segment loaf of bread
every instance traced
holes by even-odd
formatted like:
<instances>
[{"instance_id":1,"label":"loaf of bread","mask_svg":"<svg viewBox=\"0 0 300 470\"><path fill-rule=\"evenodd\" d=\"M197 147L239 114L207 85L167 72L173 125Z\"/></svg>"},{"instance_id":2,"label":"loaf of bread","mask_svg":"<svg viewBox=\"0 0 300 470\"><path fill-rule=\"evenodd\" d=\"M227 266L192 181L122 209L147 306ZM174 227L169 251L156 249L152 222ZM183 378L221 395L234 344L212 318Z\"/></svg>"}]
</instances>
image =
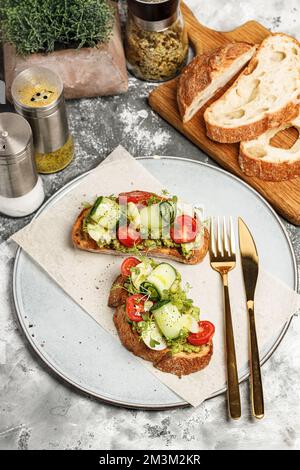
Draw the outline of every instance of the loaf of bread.
<instances>
[{"instance_id":1,"label":"loaf of bread","mask_svg":"<svg viewBox=\"0 0 300 470\"><path fill-rule=\"evenodd\" d=\"M239 158L239 163L242 170L249 176L255 176L261 179L271 181L279 181L288 180L300 176L300 135L292 147L288 149L279 148L272 146L270 142L277 133L291 127L295 127L300 132L300 115L294 120L285 124L278 128L268 130L256 139L249 141L241 142Z\"/></svg>"},{"instance_id":2,"label":"loaf of bread","mask_svg":"<svg viewBox=\"0 0 300 470\"><path fill-rule=\"evenodd\" d=\"M224 87L232 78L236 76L249 61L256 51L256 46L241 42L236 43L229 43L210 52L196 56L185 68L178 80L177 93L177 100L180 113L184 123L188 122L203 106L206 102L214 96L218 90Z\"/></svg>"},{"instance_id":3,"label":"loaf of bread","mask_svg":"<svg viewBox=\"0 0 300 470\"><path fill-rule=\"evenodd\" d=\"M300 43L295 39L285 34L278 33L268 36L262 43L256 54L252 58L249 64L223 96L208 107L204 114L208 136L213 140L224 143L238 142L253 139L272 128L277 128L283 124L292 120L298 115L300 100Z\"/></svg>"}]
</instances>

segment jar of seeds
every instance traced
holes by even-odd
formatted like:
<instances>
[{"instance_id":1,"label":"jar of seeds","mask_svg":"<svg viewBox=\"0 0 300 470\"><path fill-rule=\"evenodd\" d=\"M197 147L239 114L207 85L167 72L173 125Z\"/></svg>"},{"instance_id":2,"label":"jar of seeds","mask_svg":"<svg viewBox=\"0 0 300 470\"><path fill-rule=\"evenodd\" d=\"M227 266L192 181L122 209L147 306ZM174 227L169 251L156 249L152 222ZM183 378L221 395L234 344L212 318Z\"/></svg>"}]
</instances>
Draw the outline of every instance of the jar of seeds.
<instances>
[{"instance_id":1,"label":"jar of seeds","mask_svg":"<svg viewBox=\"0 0 300 470\"><path fill-rule=\"evenodd\" d=\"M14 105L17 112L26 118L32 128L36 166L39 173L54 173L63 169L72 161L74 154L74 150L73 139L69 132L68 123L63 92L63 84L60 78L50 69L43 67L31 67L18 74L12 85L12 93Z\"/></svg>"},{"instance_id":2,"label":"jar of seeds","mask_svg":"<svg viewBox=\"0 0 300 470\"><path fill-rule=\"evenodd\" d=\"M188 54L188 38L180 8L180 0L127 0L128 6L128 14L125 38L125 49L128 69L138 78L149 81L164 81L175 77L186 63Z\"/></svg>"}]
</instances>

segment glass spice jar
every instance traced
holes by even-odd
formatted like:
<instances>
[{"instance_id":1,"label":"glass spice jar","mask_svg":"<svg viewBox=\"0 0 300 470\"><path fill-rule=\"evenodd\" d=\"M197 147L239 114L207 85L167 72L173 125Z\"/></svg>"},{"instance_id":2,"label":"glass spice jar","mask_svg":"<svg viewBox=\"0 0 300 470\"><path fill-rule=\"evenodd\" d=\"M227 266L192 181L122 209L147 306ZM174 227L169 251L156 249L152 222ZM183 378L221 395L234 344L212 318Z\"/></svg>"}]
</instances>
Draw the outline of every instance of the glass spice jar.
<instances>
[{"instance_id":1,"label":"glass spice jar","mask_svg":"<svg viewBox=\"0 0 300 470\"><path fill-rule=\"evenodd\" d=\"M128 6L128 13L125 37L125 49L128 69L138 78L149 81L165 81L175 77L186 63L188 54L188 38L180 8L180 0L127 0Z\"/></svg>"},{"instance_id":2,"label":"glass spice jar","mask_svg":"<svg viewBox=\"0 0 300 470\"><path fill-rule=\"evenodd\" d=\"M47 174L57 172L65 168L72 160L74 156L74 146L72 137L69 132L68 123L63 92L63 84L60 78L53 71L43 67L31 67L18 74L12 85L12 94L15 108L17 112L27 119L32 129L35 152L35 161L38 172Z\"/></svg>"}]
</instances>

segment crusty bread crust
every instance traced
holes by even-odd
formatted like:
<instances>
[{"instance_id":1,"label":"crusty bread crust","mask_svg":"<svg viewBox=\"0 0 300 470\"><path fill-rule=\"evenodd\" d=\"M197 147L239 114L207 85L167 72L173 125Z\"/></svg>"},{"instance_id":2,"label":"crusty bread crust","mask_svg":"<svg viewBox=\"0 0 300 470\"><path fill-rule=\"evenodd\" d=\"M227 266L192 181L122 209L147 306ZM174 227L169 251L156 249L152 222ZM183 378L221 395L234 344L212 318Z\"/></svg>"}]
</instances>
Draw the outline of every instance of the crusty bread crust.
<instances>
[{"instance_id":1,"label":"crusty bread crust","mask_svg":"<svg viewBox=\"0 0 300 470\"><path fill-rule=\"evenodd\" d=\"M164 372L170 373L178 376L187 375L198 371L204 368L209 364L213 351L213 346L212 342L205 345L204 344L199 353L181 353L174 355L171 354L168 348L161 351L156 351L151 349L146 346L137 333L133 331L130 324L128 323L124 305L120 305L116 310L114 314L113 320L122 344L130 351L137 356L145 360L152 362L154 367Z\"/></svg>"},{"instance_id":2,"label":"crusty bread crust","mask_svg":"<svg viewBox=\"0 0 300 470\"><path fill-rule=\"evenodd\" d=\"M115 280L111 288L108 300L108 306L114 308L112 307L117 307L126 303L126 301L128 294L124 287L127 277L120 274Z\"/></svg>"},{"instance_id":3,"label":"crusty bread crust","mask_svg":"<svg viewBox=\"0 0 300 470\"><path fill-rule=\"evenodd\" d=\"M240 142L239 163L243 172L249 176L255 176L261 179L274 182L279 181L289 180L300 176L300 135L293 145L289 149L274 147L271 143L274 136L279 132L289 128L294 127L299 133L300 129L300 115L296 119L286 123L278 128L270 129L255 140Z\"/></svg>"},{"instance_id":4,"label":"crusty bread crust","mask_svg":"<svg viewBox=\"0 0 300 470\"><path fill-rule=\"evenodd\" d=\"M268 37L262 42L261 46L251 60L249 64L229 89L223 95L220 99L216 101L209 107L205 111L204 116L208 137L220 143L233 143L250 140L254 139L271 128L278 127L283 123L292 120L299 114L300 98L299 93L296 100L292 100L284 105L279 110L272 112L265 112L261 119L251 121L247 124L232 126L227 127L216 123L212 118L211 113L215 105L220 103L229 94L236 89L240 81L245 75L249 75L256 69L258 62L258 55L265 45L266 41L269 41L270 37L282 37L284 41L287 39L295 44L298 50L300 46L299 42L294 38L282 33L277 33Z\"/></svg>"},{"instance_id":5,"label":"crusty bread crust","mask_svg":"<svg viewBox=\"0 0 300 470\"><path fill-rule=\"evenodd\" d=\"M175 248L162 247L150 248L143 251L141 249L140 253L158 257L166 258L186 264L193 265L201 262L208 252L209 244L209 234L207 229L204 228L203 242L200 248L193 251L193 255L188 259L184 258L180 252ZM77 218L72 228L72 241L75 247L87 251L97 253L118 255L124 256L124 255L128 256L128 253L124 253L112 249L100 248L94 240L89 237L89 235L82 230L83 221L89 209L83 209Z\"/></svg>"},{"instance_id":6,"label":"crusty bread crust","mask_svg":"<svg viewBox=\"0 0 300 470\"><path fill-rule=\"evenodd\" d=\"M260 120L247 125L239 126L235 128L228 128L214 125L206 120L206 124L207 136L211 139L220 143L238 143L238 142L251 140L257 137L271 128L278 127L284 122L294 119L299 113L300 106L293 103L288 103L286 106L277 112L272 114L267 114Z\"/></svg>"},{"instance_id":7,"label":"crusty bread crust","mask_svg":"<svg viewBox=\"0 0 300 470\"><path fill-rule=\"evenodd\" d=\"M265 161L261 159L257 159L252 157L246 153L244 153L242 148L240 148L239 160L239 164L242 170L246 175L251 176L257 177L263 180L277 182L281 181L290 180L300 176L300 160L293 162L271 162Z\"/></svg>"},{"instance_id":8,"label":"crusty bread crust","mask_svg":"<svg viewBox=\"0 0 300 470\"><path fill-rule=\"evenodd\" d=\"M170 353L165 354L154 366L163 372L171 373L178 376L187 375L198 371L203 369L208 366L212 356L213 352L213 344L211 340L208 344L202 346L200 353L179 353L175 355L171 355Z\"/></svg>"},{"instance_id":9,"label":"crusty bread crust","mask_svg":"<svg viewBox=\"0 0 300 470\"><path fill-rule=\"evenodd\" d=\"M202 106L221 88L224 86L244 67L256 50L256 46L251 45L243 42L237 43L229 43L210 52L198 55L186 66L179 77L177 89L177 98L178 106L183 122L186 122L194 116L187 116L189 109L195 100L199 99L205 90L215 81L220 77L223 77L223 83L213 93L208 96L202 104ZM226 77L230 68L240 58L245 57L239 68Z\"/></svg>"}]
</instances>

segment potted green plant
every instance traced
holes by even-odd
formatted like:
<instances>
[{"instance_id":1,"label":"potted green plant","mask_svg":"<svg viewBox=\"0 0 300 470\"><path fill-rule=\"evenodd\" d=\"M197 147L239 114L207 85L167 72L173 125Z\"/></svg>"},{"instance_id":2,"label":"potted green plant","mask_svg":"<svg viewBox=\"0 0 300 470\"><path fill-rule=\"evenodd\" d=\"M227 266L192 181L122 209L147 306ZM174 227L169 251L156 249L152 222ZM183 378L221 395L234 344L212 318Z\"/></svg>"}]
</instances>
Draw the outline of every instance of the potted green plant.
<instances>
[{"instance_id":1,"label":"potted green plant","mask_svg":"<svg viewBox=\"0 0 300 470\"><path fill-rule=\"evenodd\" d=\"M119 20L117 10L114 4L107 0L1 0L0 8L1 32L4 51L4 68L7 98L11 99L11 85L14 78L19 72L30 66L39 65L52 68L60 75L64 83L66 99L114 94L125 92L128 88L126 65L121 36Z\"/></svg>"}]
</instances>

